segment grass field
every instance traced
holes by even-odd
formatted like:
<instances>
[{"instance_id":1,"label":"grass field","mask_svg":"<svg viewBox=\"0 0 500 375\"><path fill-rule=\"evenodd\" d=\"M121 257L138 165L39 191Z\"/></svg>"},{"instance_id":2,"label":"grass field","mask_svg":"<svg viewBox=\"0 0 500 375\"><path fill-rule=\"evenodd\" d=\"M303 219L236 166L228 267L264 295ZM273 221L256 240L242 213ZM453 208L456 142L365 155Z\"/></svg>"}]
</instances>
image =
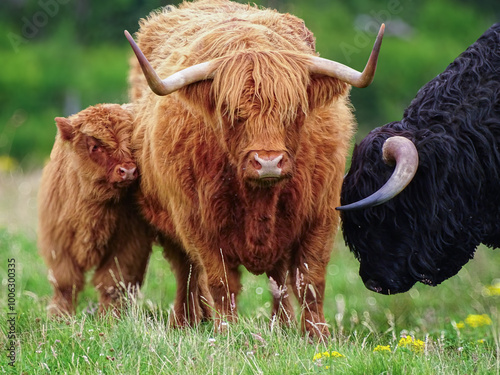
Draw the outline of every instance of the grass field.
<instances>
[{"instance_id":1,"label":"grass field","mask_svg":"<svg viewBox=\"0 0 500 375\"><path fill-rule=\"evenodd\" d=\"M240 321L230 326L226 334L215 334L211 322L194 328L178 330L169 329L166 324L174 296L175 284L167 262L163 259L160 249L154 249L143 291L120 320L107 316L101 317L96 314L96 293L89 287L81 294L76 318L60 321L47 320L45 310L51 294L45 266L37 253L35 230L36 220L35 199L39 173L27 176L0 174L0 373L15 374L357 374L500 374L500 251L480 247L473 259L453 278L434 288L419 284L405 294L390 296L378 295L365 289L357 273L358 264L339 236L328 270L325 312L333 336L327 342L311 342L301 335L297 327L283 328L273 325L270 319L270 294L266 278L245 273L240 302ZM14 306L9 304L9 259L15 259L15 289ZM11 341L7 337L13 333L15 337L13 348L15 353L14 366L10 366Z\"/></svg>"}]
</instances>

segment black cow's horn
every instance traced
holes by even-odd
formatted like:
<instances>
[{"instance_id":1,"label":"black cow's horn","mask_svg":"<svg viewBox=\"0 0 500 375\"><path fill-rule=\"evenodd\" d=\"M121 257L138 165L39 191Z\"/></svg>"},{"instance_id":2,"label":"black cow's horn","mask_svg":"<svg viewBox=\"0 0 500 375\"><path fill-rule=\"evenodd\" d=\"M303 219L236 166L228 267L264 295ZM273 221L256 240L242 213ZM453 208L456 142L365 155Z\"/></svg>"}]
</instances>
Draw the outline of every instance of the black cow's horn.
<instances>
[{"instance_id":1,"label":"black cow's horn","mask_svg":"<svg viewBox=\"0 0 500 375\"><path fill-rule=\"evenodd\" d=\"M386 164L392 165L396 165L394 172L386 183L377 191L371 195L359 201L343 206L337 207L337 210L345 211L377 206L393 198L403 190L412 180L417 170L419 161L418 157L418 153L413 142L404 137L398 136L389 137L384 143L383 148L383 159Z\"/></svg>"}]
</instances>

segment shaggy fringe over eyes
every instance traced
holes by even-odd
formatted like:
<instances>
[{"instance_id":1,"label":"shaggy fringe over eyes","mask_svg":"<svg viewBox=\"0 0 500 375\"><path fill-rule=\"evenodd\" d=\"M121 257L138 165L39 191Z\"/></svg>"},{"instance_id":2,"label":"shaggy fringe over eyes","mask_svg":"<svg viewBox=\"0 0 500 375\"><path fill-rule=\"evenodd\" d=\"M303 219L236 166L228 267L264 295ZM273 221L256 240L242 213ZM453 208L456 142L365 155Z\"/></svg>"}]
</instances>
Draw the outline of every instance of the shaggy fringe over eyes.
<instances>
[{"instance_id":1,"label":"shaggy fringe over eyes","mask_svg":"<svg viewBox=\"0 0 500 375\"><path fill-rule=\"evenodd\" d=\"M130 135L132 131L132 113L117 104L104 104L88 108L74 116L74 126L83 134L97 139L113 152L113 156L119 159L130 157L129 145L130 141Z\"/></svg>"},{"instance_id":2,"label":"shaggy fringe over eyes","mask_svg":"<svg viewBox=\"0 0 500 375\"><path fill-rule=\"evenodd\" d=\"M222 61L215 75L212 86L212 93L215 103L216 116L220 118L227 117L232 123L241 118L246 119L253 113L259 113L263 118L270 117L278 120L282 124L288 124L294 121L299 110L307 114L309 106L307 89L310 79L307 56L298 54L270 51L251 51L234 54ZM252 107L247 107L250 102Z\"/></svg>"}]
</instances>

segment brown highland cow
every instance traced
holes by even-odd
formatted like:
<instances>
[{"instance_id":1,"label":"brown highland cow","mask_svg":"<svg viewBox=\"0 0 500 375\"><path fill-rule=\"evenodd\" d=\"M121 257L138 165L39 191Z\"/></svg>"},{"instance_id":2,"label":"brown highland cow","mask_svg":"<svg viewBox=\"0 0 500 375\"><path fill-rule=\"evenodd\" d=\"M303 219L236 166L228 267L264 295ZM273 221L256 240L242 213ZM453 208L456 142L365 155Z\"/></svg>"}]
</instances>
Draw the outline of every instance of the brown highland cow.
<instances>
[{"instance_id":1,"label":"brown highland cow","mask_svg":"<svg viewBox=\"0 0 500 375\"><path fill-rule=\"evenodd\" d=\"M349 98L350 85L366 87L373 79L381 34L363 74L342 65L316 56L314 37L301 20L291 15L223 0L202 0L155 12L141 22L137 36L139 48L128 35L140 63L134 62L130 72L131 98L136 106L136 123L132 143L141 173L141 203L145 216L162 234L166 257L172 262L178 288L174 309L177 324L190 324L211 316L211 306L215 307L217 328L223 319L236 319L236 298L241 288L239 267L243 265L254 274L266 273L274 287L273 316L287 324L295 315L286 289L290 284L303 309L301 327L316 336L328 333L323 312L326 269L339 223L338 204L346 157L354 125ZM141 75L141 66L148 82Z\"/></svg>"},{"instance_id":2,"label":"brown highland cow","mask_svg":"<svg viewBox=\"0 0 500 375\"><path fill-rule=\"evenodd\" d=\"M49 278L54 288L54 296L48 312L53 315L74 313L77 296L84 286L84 273L96 267L93 281L100 294L100 310L105 309L111 304L118 308L122 294L134 289L142 283L147 263L152 247L152 231L140 215L135 202L136 181L138 173L129 148L133 122L130 105L103 104L90 107L68 118L56 117L58 131L49 162L43 172L38 200L38 243L41 254L49 269Z\"/></svg>"}]
</instances>

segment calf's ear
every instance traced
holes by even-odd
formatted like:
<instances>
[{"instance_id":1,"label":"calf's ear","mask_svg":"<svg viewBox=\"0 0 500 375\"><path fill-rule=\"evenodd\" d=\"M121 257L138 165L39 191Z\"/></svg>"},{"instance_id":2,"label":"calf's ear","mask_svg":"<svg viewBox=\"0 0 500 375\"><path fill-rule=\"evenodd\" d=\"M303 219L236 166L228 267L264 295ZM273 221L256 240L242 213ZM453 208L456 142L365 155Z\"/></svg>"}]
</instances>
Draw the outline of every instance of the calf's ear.
<instances>
[{"instance_id":1,"label":"calf's ear","mask_svg":"<svg viewBox=\"0 0 500 375\"><path fill-rule=\"evenodd\" d=\"M69 119L62 117L56 117L55 119L61 138L66 141L70 141L73 138L74 134L74 130Z\"/></svg>"}]
</instances>

